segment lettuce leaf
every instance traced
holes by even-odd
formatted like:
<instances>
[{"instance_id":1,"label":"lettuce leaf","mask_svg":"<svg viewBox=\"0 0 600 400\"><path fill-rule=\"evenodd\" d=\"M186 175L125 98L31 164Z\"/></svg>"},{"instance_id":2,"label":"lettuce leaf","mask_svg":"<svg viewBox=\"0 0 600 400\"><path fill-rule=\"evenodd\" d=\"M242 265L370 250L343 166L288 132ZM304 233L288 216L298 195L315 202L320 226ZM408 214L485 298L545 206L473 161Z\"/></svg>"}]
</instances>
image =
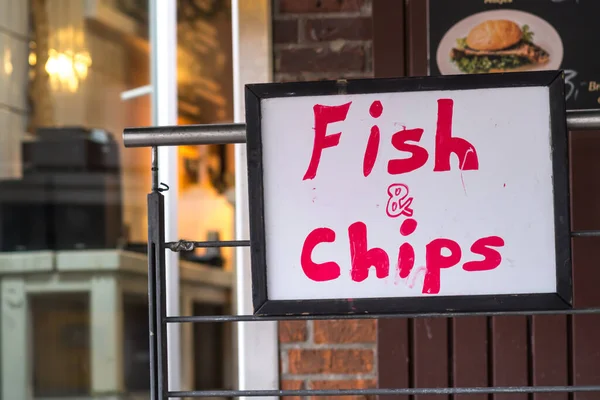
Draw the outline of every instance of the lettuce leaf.
<instances>
[{"instance_id":1,"label":"lettuce leaf","mask_svg":"<svg viewBox=\"0 0 600 400\"><path fill-rule=\"evenodd\" d=\"M530 60L514 56L491 57L487 56L467 56L454 61L458 68L464 73L470 74L487 73L494 69L514 69L529 64Z\"/></svg>"},{"instance_id":2,"label":"lettuce leaf","mask_svg":"<svg viewBox=\"0 0 600 400\"><path fill-rule=\"evenodd\" d=\"M533 44L532 43L534 34L530 29L530 27L526 24L522 26L522 40L525 42Z\"/></svg>"}]
</instances>

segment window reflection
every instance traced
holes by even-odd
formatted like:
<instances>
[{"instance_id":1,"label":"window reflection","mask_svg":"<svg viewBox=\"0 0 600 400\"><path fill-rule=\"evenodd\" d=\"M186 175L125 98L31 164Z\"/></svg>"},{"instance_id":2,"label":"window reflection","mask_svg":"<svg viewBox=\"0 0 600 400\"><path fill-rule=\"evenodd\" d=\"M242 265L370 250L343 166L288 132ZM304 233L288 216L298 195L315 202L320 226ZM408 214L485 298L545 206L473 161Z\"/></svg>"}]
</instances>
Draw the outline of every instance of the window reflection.
<instances>
[{"instance_id":1,"label":"window reflection","mask_svg":"<svg viewBox=\"0 0 600 400\"><path fill-rule=\"evenodd\" d=\"M147 399L149 384L149 364L147 326L146 194L150 191L150 149L124 149L120 134L125 127L151 125L151 105L149 95L123 101L120 93L150 83L147 0L0 0L0 293L2 312L0 323L0 399L52 398L61 399L128 394ZM178 118L181 124L232 122L231 9L227 0L178 0ZM233 239L233 146L179 147L180 236L187 239ZM232 249L214 250L183 254L180 267L182 312L187 315L231 312ZM231 353L228 326L201 326L182 326L182 389L231 389Z\"/></svg>"}]
</instances>

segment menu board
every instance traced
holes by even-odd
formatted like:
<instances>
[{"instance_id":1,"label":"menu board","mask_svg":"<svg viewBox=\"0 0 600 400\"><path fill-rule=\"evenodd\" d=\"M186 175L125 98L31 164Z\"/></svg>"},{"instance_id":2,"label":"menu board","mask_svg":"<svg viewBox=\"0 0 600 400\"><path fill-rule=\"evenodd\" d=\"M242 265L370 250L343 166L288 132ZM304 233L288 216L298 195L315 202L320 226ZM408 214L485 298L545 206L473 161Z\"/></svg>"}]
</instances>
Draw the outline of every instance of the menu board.
<instances>
[{"instance_id":1,"label":"menu board","mask_svg":"<svg viewBox=\"0 0 600 400\"><path fill-rule=\"evenodd\" d=\"M600 0L595 0L429 0L429 67L431 75L448 75L561 69L565 71L567 109L600 109L600 57L596 57L596 49L600 48L600 36L598 32L597 17L600 13Z\"/></svg>"},{"instance_id":2,"label":"menu board","mask_svg":"<svg viewBox=\"0 0 600 400\"><path fill-rule=\"evenodd\" d=\"M256 315L294 315L428 312L557 309L570 308L572 299L564 77L559 71L539 71L526 74L494 74L360 80L328 81L245 85L248 161L250 234L253 304Z\"/></svg>"}]
</instances>

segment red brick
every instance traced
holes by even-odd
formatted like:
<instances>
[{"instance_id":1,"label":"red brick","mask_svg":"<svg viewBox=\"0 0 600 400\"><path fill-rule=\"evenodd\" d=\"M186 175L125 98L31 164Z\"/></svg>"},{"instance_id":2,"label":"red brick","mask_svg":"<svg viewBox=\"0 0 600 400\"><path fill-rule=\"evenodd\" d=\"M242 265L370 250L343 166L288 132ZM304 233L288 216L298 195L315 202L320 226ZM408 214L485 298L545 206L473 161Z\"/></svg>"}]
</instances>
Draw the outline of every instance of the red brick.
<instances>
[{"instance_id":1,"label":"red brick","mask_svg":"<svg viewBox=\"0 0 600 400\"><path fill-rule=\"evenodd\" d=\"M372 37L372 18L358 17L356 18L316 18L306 20L304 27L305 37L307 41L316 42L328 41L340 39L353 40L370 40Z\"/></svg>"},{"instance_id":2,"label":"red brick","mask_svg":"<svg viewBox=\"0 0 600 400\"><path fill-rule=\"evenodd\" d=\"M376 388L377 384L376 380L366 380L359 379L355 380L342 380L320 381L312 381L309 388L317 390L350 389L359 389ZM355 400L375 399L377 396L312 396L311 399L317 399L321 400L328 399L334 400L338 399Z\"/></svg>"},{"instance_id":3,"label":"red brick","mask_svg":"<svg viewBox=\"0 0 600 400\"><path fill-rule=\"evenodd\" d=\"M281 383L281 389L284 390L298 390L305 389L306 387L305 382L300 380L282 380ZM282 396L282 399L287 400L300 400L303 398L300 396Z\"/></svg>"},{"instance_id":4,"label":"red brick","mask_svg":"<svg viewBox=\"0 0 600 400\"><path fill-rule=\"evenodd\" d=\"M315 343L376 343L376 320L324 320L322 321L314 321L314 337Z\"/></svg>"},{"instance_id":5,"label":"red brick","mask_svg":"<svg viewBox=\"0 0 600 400\"><path fill-rule=\"evenodd\" d=\"M340 48L333 50L327 47L315 48L280 49L276 62L277 72L290 73L323 72L337 72L362 71L366 68L365 50L362 46L352 45L344 45Z\"/></svg>"},{"instance_id":6,"label":"red brick","mask_svg":"<svg viewBox=\"0 0 600 400\"><path fill-rule=\"evenodd\" d=\"M288 372L292 374L319 374L323 373L340 374L368 373L373 370L374 355L372 350L344 349L293 349L288 352L289 364Z\"/></svg>"},{"instance_id":7,"label":"red brick","mask_svg":"<svg viewBox=\"0 0 600 400\"><path fill-rule=\"evenodd\" d=\"M298 43L298 21L294 19L291 20L279 20L273 21L273 43L280 44Z\"/></svg>"},{"instance_id":8,"label":"red brick","mask_svg":"<svg viewBox=\"0 0 600 400\"><path fill-rule=\"evenodd\" d=\"M307 335L307 326L306 321L282 321L278 323L279 331L279 340L281 343L302 342L306 341Z\"/></svg>"},{"instance_id":9,"label":"red brick","mask_svg":"<svg viewBox=\"0 0 600 400\"><path fill-rule=\"evenodd\" d=\"M325 13L348 12L355 12L360 10L365 1L363 0L279 0L279 13Z\"/></svg>"}]
</instances>

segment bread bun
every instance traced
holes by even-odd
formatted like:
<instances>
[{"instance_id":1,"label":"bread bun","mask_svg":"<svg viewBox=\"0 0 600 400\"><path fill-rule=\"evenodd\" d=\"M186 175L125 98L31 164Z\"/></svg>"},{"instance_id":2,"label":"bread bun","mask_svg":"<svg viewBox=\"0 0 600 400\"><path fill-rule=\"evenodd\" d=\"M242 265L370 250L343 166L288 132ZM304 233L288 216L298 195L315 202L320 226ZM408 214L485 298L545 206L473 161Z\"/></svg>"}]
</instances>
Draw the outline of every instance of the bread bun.
<instances>
[{"instance_id":1,"label":"bread bun","mask_svg":"<svg viewBox=\"0 0 600 400\"><path fill-rule=\"evenodd\" d=\"M466 43L471 49L483 51L492 51L504 49L518 43L522 37L522 32L519 26L514 22L506 20L488 20L476 26L471 30L466 39Z\"/></svg>"}]
</instances>

